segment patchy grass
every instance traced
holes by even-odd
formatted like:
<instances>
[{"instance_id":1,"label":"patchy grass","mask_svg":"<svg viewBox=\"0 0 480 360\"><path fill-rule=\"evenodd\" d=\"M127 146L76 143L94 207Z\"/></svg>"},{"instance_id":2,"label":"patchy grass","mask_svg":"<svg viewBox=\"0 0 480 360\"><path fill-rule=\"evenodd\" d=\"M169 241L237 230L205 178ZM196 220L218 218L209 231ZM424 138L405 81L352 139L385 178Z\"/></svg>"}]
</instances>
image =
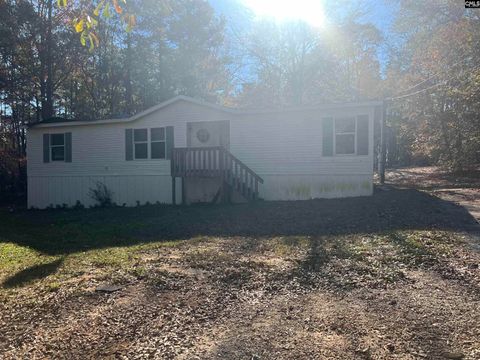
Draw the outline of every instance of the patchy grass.
<instances>
[{"instance_id":1,"label":"patchy grass","mask_svg":"<svg viewBox=\"0 0 480 360\"><path fill-rule=\"evenodd\" d=\"M307 249L309 245L310 241L309 237L301 236L287 236L278 238L272 240L272 246L276 255L283 257L288 256L299 249Z\"/></svg>"},{"instance_id":2,"label":"patchy grass","mask_svg":"<svg viewBox=\"0 0 480 360\"><path fill-rule=\"evenodd\" d=\"M170 207L154 206L131 209L64 210L8 213L0 210L0 349L5 358L40 357L98 358L127 357L288 359L293 358L439 358L458 351L466 360L480 357L478 297L480 293L480 255L471 249L472 237L462 226L474 224L468 213L429 195L409 190L392 190L367 198L279 203L262 203L233 206ZM123 289L111 294L96 293L95 288L102 283L117 284Z\"/></svg>"},{"instance_id":3,"label":"patchy grass","mask_svg":"<svg viewBox=\"0 0 480 360\"><path fill-rule=\"evenodd\" d=\"M114 239L109 238L113 233L102 227L83 233L84 227L77 224L69 226L62 224L52 224L48 223L42 226L38 223L34 225L40 235L27 240L23 234L20 244L2 241L0 245L0 279L3 279L2 285L4 289L23 287L30 285L58 288L60 283L95 271L97 277L106 280L113 280L113 276L120 281L123 273L142 271L136 267L144 252L162 247L168 248L176 246L182 241L151 241L147 243L137 240L135 245L122 246L122 241L118 241L118 245L114 245ZM48 248L46 252L34 248L35 243L62 236L66 238L70 236L76 240L69 239L67 245L65 241L57 247L64 248L70 246L76 249L82 248L83 244L87 244L85 251L78 251L71 253L67 250L61 251L53 247L50 240L40 246L41 249ZM34 246L24 246L30 242ZM105 248L105 243L113 245ZM49 253L61 253L57 255L49 255Z\"/></svg>"}]
</instances>

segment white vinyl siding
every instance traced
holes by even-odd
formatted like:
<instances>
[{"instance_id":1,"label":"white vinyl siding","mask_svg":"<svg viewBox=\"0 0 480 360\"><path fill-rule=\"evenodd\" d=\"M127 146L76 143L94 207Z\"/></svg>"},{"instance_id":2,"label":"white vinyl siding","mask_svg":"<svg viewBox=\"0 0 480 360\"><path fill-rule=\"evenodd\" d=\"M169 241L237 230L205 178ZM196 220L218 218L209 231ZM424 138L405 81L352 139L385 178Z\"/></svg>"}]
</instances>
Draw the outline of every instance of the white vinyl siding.
<instances>
[{"instance_id":1,"label":"white vinyl siding","mask_svg":"<svg viewBox=\"0 0 480 360\"><path fill-rule=\"evenodd\" d=\"M125 130L135 128L153 128L174 126L174 147L185 147L188 121L203 121L207 119L217 121L229 120L229 114L181 100L133 122L105 124L55 127L34 127L27 130L27 148L28 160L27 164L28 182L28 206L43 208L53 204L74 206L77 199L87 206L93 202L88 196L88 190L99 181L106 183L114 193L114 200L119 204L125 203L129 206L135 206L137 201L143 204L147 202L171 203L171 191L170 160L166 159L125 161ZM43 163L43 133L60 132L72 132L72 155L75 161L71 163L59 162ZM180 180L177 179L177 203L181 202L181 191Z\"/></svg>"},{"instance_id":2,"label":"white vinyl siding","mask_svg":"<svg viewBox=\"0 0 480 360\"><path fill-rule=\"evenodd\" d=\"M72 207L78 199L85 205L89 205L88 189L98 181L104 182L114 193L114 202L135 206L137 200L141 203L171 202L170 160L162 159L151 160L152 129L174 126L174 147L183 147L187 146L187 123L205 121L230 121L230 152L265 179L265 183L260 188L261 196L268 200L321 197L364 195L371 191L371 187L367 189L366 183L372 184L373 172L373 106L283 112L250 114L232 114L184 101L178 101L134 121L122 123L71 125L60 127L41 126L28 129L28 176L29 206L43 207L65 203ZM350 117L364 114L369 116L369 156L346 155L327 157L322 156L322 117ZM75 161L68 163L59 161L43 164L43 133L72 132L72 155ZM126 160L125 129L148 129L147 159ZM341 189L322 194L319 189L331 189L331 183L339 183ZM177 185L177 197L181 198L181 187Z\"/></svg>"},{"instance_id":3,"label":"white vinyl siding","mask_svg":"<svg viewBox=\"0 0 480 360\"><path fill-rule=\"evenodd\" d=\"M300 113L282 113L253 115L243 115L230 122L230 148L232 153L253 170L260 175L367 175L373 176L373 120L373 108L363 108L341 109L318 113L318 111L307 111ZM329 117L338 118L355 117L359 115L368 115L370 124L369 141L369 156L357 156L353 154L326 157L322 155L322 118ZM267 183L263 187L268 187Z\"/></svg>"}]
</instances>

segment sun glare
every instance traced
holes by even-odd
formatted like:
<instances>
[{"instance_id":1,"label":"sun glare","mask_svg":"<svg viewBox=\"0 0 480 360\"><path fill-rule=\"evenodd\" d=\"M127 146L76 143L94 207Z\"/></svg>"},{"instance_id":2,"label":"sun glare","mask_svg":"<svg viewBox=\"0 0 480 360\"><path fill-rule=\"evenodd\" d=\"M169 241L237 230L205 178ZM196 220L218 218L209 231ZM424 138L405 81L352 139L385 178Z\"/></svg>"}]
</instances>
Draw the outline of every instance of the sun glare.
<instances>
[{"instance_id":1,"label":"sun glare","mask_svg":"<svg viewBox=\"0 0 480 360\"><path fill-rule=\"evenodd\" d=\"M301 20L306 22L315 27L324 27L326 20L322 0L243 0L246 6L252 9L257 16L264 17L271 17L280 21L287 20Z\"/></svg>"}]
</instances>

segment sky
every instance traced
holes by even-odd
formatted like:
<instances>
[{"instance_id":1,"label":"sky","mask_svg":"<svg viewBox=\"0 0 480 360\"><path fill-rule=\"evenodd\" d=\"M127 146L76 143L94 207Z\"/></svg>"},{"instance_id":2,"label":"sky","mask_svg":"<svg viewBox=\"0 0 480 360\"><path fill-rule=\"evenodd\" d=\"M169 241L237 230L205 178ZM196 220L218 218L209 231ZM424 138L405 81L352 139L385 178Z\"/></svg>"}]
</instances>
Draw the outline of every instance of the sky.
<instances>
[{"instance_id":1,"label":"sky","mask_svg":"<svg viewBox=\"0 0 480 360\"><path fill-rule=\"evenodd\" d=\"M365 13L364 20L375 24L380 30L386 34L390 31L395 10L395 5L381 0L346 1L322 0L213 0L208 0L217 13L224 16L229 20L235 22L249 16L252 20L256 17L268 17L280 19L292 18L304 20L315 26L327 21L335 21L328 13L337 13L341 14L343 9L347 10L352 3L356 5L361 3L361 8ZM341 7L342 2L349 5Z\"/></svg>"},{"instance_id":2,"label":"sky","mask_svg":"<svg viewBox=\"0 0 480 360\"><path fill-rule=\"evenodd\" d=\"M383 0L365 0L361 1L333 0L208 0L217 13L225 18L227 22L227 27L231 26L236 29L248 30L254 20L258 18L267 17L281 21L287 19L299 19L307 22L314 26L321 28L330 22L335 22L337 17L343 15L348 12L349 7L353 6L360 7L363 13L362 21L373 23L383 34L386 39L392 36L392 26L396 9L394 3ZM386 48L381 48L378 54L383 69L387 62L387 55Z\"/></svg>"}]
</instances>

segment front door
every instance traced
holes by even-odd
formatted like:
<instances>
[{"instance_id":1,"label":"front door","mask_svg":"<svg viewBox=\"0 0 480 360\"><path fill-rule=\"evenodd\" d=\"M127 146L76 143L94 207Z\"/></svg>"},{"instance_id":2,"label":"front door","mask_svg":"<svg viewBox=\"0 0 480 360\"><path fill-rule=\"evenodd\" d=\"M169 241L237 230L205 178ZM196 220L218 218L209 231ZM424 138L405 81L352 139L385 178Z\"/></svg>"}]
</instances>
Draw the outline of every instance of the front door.
<instances>
[{"instance_id":1,"label":"front door","mask_svg":"<svg viewBox=\"0 0 480 360\"><path fill-rule=\"evenodd\" d=\"M187 147L212 147L221 146L227 149L229 148L229 121L205 121L203 122L191 122L187 124Z\"/></svg>"}]
</instances>

